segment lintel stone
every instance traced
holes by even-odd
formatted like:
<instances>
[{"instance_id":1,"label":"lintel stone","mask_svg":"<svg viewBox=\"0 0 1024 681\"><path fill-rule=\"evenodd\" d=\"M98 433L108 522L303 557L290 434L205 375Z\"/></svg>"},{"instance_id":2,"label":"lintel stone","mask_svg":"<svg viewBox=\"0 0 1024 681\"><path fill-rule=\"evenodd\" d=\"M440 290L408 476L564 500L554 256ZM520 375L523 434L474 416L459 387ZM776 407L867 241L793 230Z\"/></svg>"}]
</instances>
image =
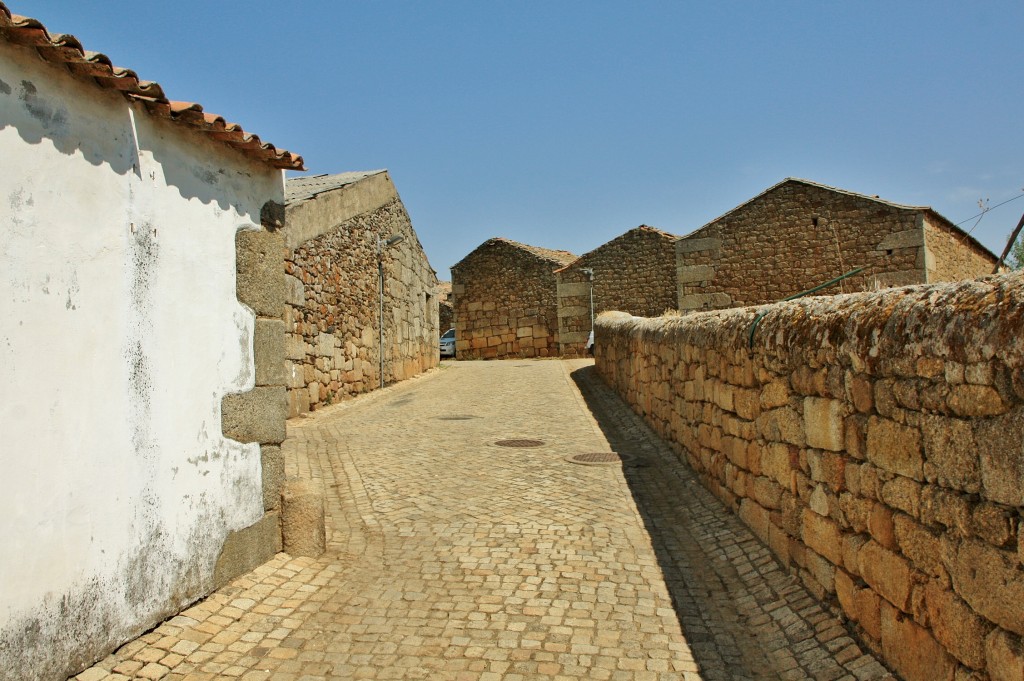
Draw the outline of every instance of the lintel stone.
<instances>
[{"instance_id":1,"label":"lintel stone","mask_svg":"<svg viewBox=\"0 0 1024 681\"><path fill-rule=\"evenodd\" d=\"M922 229L911 229L892 233L888 235L876 246L876 250L889 250L914 247L918 247L924 245L924 233Z\"/></svg>"}]
</instances>

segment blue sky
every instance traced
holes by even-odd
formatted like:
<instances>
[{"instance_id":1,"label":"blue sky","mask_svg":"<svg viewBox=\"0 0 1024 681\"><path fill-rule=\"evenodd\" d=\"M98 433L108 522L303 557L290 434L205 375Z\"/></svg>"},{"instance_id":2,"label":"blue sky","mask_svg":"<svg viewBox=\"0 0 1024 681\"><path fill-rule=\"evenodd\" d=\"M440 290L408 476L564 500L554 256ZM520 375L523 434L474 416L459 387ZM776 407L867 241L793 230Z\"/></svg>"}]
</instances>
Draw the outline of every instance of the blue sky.
<instances>
[{"instance_id":1,"label":"blue sky","mask_svg":"<svg viewBox=\"0 0 1024 681\"><path fill-rule=\"evenodd\" d=\"M955 223L972 217L984 198L993 206L1024 193L1020 27L1024 24L1024 2L535 2L278 2L5 0L12 12L40 18L53 32L73 33L89 48L163 85L169 98L193 101L304 157L312 174L388 167L438 275L494 235L581 254L642 223L684 235L790 175L902 203L931 206ZM1024 210L1021 198L963 225L997 255Z\"/></svg>"}]
</instances>

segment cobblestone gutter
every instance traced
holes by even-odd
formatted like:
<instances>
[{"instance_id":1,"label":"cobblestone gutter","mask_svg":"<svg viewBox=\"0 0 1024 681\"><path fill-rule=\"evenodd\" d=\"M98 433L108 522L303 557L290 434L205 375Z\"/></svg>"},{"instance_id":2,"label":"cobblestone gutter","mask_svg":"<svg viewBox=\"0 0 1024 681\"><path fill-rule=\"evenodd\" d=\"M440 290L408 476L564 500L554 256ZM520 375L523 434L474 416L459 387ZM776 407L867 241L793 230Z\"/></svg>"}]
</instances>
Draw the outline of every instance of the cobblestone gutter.
<instances>
[{"instance_id":1,"label":"cobblestone gutter","mask_svg":"<svg viewBox=\"0 0 1024 681\"><path fill-rule=\"evenodd\" d=\"M1006 275L967 282L918 286L671 318L647 319L608 314L597 320L597 370L659 434L671 441L708 489L725 502L818 597L838 605L862 640L906 680L1019 679L1024 675L1024 545L1017 540L1024 499L1024 343L1024 277ZM750 330L758 313L765 313L750 342Z\"/></svg>"}]
</instances>

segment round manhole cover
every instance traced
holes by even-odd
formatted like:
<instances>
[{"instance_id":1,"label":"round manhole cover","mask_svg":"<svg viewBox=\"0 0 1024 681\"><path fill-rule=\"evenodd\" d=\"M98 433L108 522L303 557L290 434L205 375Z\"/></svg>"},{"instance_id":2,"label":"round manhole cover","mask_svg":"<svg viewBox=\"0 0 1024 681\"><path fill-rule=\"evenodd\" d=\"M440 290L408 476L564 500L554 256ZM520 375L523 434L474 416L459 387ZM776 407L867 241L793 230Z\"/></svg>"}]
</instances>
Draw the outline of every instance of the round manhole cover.
<instances>
[{"instance_id":1,"label":"round manhole cover","mask_svg":"<svg viewBox=\"0 0 1024 681\"><path fill-rule=\"evenodd\" d=\"M471 420L479 417L472 415L445 415L443 416L434 417L438 420L451 421Z\"/></svg>"},{"instance_id":2,"label":"round manhole cover","mask_svg":"<svg viewBox=\"0 0 1024 681\"><path fill-rule=\"evenodd\" d=\"M622 457L616 452L588 452L570 456L567 460L573 463L587 465L618 465L623 463L629 457Z\"/></svg>"},{"instance_id":3,"label":"round manhole cover","mask_svg":"<svg viewBox=\"0 0 1024 681\"><path fill-rule=\"evenodd\" d=\"M520 448L525 448L538 447L545 444L543 440L529 439L506 439L497 441L494 444L501 447Z\"/></svg>"}]
</instances>

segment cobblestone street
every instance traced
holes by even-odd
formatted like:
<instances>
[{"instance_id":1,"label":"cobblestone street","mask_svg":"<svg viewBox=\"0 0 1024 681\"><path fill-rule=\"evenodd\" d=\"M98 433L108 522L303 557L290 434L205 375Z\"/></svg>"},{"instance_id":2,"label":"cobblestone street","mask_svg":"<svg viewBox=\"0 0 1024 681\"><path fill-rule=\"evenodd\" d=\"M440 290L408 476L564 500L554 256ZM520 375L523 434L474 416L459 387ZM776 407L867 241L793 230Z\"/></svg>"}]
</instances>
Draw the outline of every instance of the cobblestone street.
<instances>
[{"instance_id":1,"label":"cobblestone street","mask_svg":"<svg viewBox=\"0 0 1024 681\"><path fill-rule=\"evenodd\" d=\"M328 551L317 560L280 555L75 677L83 681L240 679L295 681L333 679L570 680L890 679L885 669L850 638L841 622L773 561L770 552L708 493L660 440L597 379L590 361L511 360L445 363L439 371L290 421L286 453L288 474L321 480L326 491ZM624 465L582 465L568 461L573 455L613 451L627 459Z\"/></svg>"}]
</instances>

